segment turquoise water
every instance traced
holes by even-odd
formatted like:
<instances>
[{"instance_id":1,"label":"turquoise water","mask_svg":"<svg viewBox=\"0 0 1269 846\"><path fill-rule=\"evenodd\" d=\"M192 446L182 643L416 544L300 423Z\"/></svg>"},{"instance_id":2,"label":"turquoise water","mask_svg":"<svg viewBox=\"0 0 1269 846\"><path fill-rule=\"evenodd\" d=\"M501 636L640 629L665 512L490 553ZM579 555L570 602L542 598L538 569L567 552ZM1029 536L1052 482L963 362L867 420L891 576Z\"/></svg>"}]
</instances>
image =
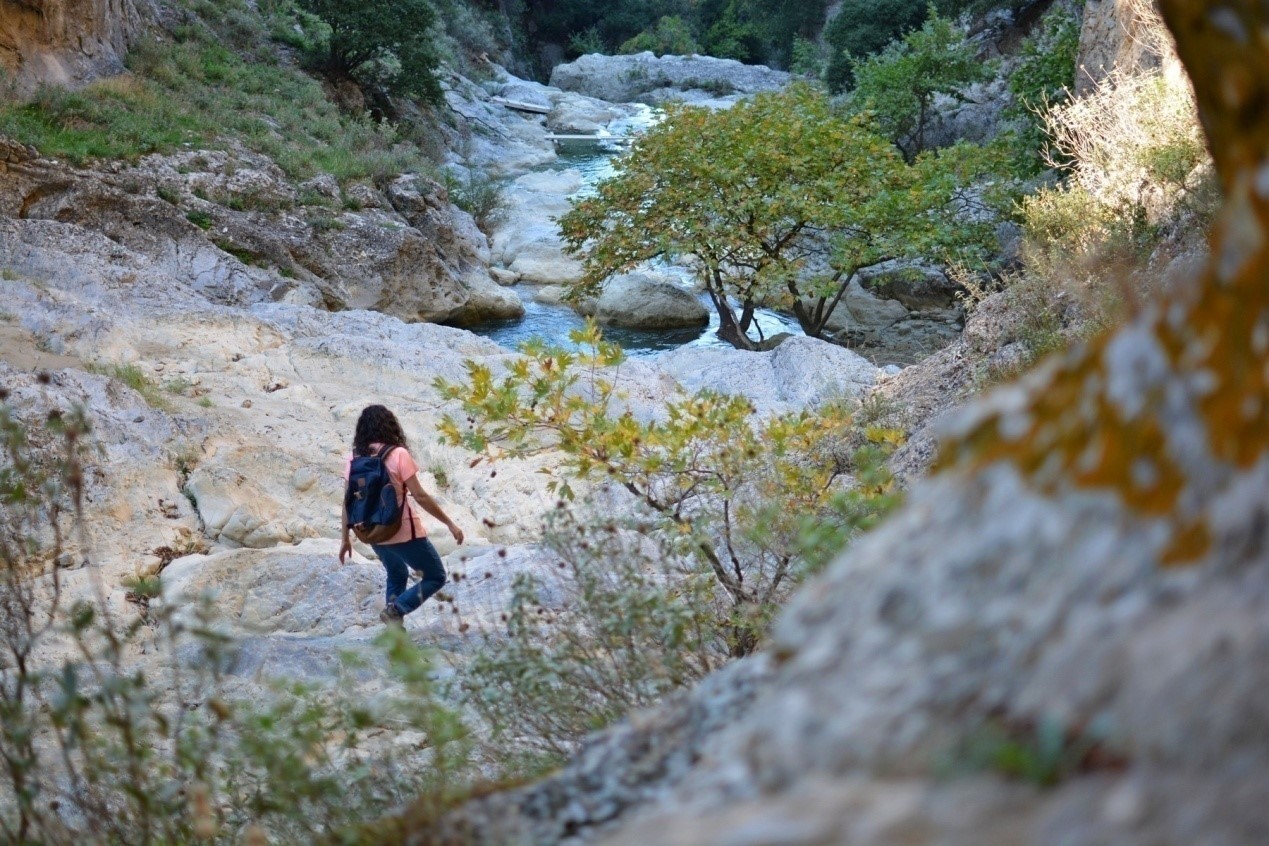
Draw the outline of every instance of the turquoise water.
<instances>
[{"instance_id":1,"label":"turquoise water","mask_svg":"<svg viewBox=\"0 0 1269 846\"><path fill-rule=\"evenodd\" d=\"M532 301L533 287L520 286L516 289L524 302L525 314L519 319L488 322L466 328L505 347L513 348L530 339L539 338L552 343L569 345L568 333L584 326L585 320L568 306L543 304ZM718 316L707 296L702 293L701 297L711 316L710 325L702 328L670 330L644 330L604 327L604 338L620 344L632 356L648 355L685 346L729 346L717 338ZM615 149L584 143L562 145L557 160L544 169L553 170L576 169L581 173L585 187L579 193L584 194L600 181L614 174ZM781 332L802 333L794 318L771 311L761 310L754 316L766 338ZM657 118L650 110L626 121L634 130L644 128ZM614 126L614 134L620 134L621 127Z\"/></svg>"}]
</instances>

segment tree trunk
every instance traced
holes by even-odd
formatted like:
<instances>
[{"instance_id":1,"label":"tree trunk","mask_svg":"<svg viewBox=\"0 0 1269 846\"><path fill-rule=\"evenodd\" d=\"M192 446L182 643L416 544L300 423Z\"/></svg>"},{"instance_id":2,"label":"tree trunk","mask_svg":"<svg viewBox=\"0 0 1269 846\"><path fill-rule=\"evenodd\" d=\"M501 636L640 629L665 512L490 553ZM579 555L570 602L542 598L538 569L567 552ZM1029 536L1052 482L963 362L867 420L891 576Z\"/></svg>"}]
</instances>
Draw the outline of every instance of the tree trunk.
<instances>
[{"instance_id":1,"label":"tree trunk","mask_svg":"<svg viewBox=\"0 0 1269 846\"><path fill-rule=\"evenodd\" d=\"M753 341L749 338L745 329L737 320L727 299L719 270L715 267L712 280L707 286L707 291L721 322L716 336L738 349L753 350L757 348ZM749 317L752 318L751 307Z\"/></svg>"}]
</instances>

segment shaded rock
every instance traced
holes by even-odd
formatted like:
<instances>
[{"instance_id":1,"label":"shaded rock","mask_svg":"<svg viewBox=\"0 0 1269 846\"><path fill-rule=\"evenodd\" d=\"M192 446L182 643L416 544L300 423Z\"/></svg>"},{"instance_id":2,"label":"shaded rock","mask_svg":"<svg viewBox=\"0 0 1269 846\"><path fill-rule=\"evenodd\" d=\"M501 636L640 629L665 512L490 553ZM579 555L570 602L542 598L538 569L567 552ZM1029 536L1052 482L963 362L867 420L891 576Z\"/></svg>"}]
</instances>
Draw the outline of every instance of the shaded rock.
<instances>
[{"instance_id":1,"label":"shaded rock","mask_svg":"<svg viewBox=\"0 0 1269 846\"><path fill-rule=\"evenodd\" d=\"M859 272L858 277L860 284L869 291L877 295L897 302L910 311L955 310L960 307L956 294L962 290L960 286L950 280L942 270L936 267L912 263L888 262Z\"/></svg>"},{"instance_id":2,"label":"shaded rock","mask_svg":"<svg viewBox=\"0 0 1269 846\"><path fill-rule=\"evenodd\" d=\"M709 321L709 312L698 297L675 284L670 277L657 274L633 273L616 276L607 281L596 303L595 316L599 323L621 327L655 329L706 325Z\"/></svg>"}]
</instances>

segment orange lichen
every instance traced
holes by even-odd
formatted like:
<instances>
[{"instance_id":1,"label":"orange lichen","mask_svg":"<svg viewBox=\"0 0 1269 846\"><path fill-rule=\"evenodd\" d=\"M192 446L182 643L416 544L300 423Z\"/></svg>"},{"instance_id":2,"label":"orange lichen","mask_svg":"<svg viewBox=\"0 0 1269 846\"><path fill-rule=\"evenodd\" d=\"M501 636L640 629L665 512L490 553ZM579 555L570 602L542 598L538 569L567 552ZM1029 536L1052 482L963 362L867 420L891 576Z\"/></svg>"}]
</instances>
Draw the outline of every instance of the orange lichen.
<instances>
[{"instance_id":1,"label":"orange lichen","mask_svg":"<svg viewBox=\"0 0 1269 846\"><path fill-rule=\"evenodd\" d=\"M1192 562L1209 552L1213 539L1205 517L1206 500L1235 475L1267 457L1269 446L1269 43L1256 35L1269 30L1269 11L1257 0L1159 0L1193 82L1199 110L1228 200L1213 231L1211 261L1193 288L1179 293L1126 328L1067 354L1043 384L1033 388L1024 417L1015 411L995 413L946 448L940 465L974 468L997 462L1012 463L1040 489L1052 492L1075 489L1106 491L1143 517L1165 518L1174 530L1163 563ZM1125 363L1112 361L1116 339L1143 329L1162 370L1148 376L1133 374L1142 393L1127 403L1110 390L1112 372Z\"/></svg>"}]
</instances>

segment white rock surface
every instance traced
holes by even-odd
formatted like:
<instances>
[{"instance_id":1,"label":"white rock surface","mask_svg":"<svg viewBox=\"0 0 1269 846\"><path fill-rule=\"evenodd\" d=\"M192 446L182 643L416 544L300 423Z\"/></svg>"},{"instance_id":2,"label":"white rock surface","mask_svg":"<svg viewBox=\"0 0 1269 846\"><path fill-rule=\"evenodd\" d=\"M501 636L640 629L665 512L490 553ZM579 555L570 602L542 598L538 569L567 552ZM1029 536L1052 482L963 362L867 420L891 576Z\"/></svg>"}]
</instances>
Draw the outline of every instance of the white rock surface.
<instances>
[{"instance_id":1,"label":"white rock surface","mask_svg":"<svg viewBox=\"0 0 1269 846\"><path fill-rule=\"evenodd\" d=\"M632 273L616 276L606 281L595 306L595 317L600 324L632 328L659 329L706 325L709 321L709 311L696 295L677 285L674 277L648 273Z\"/></svg>"},{"instance_id":2,"label":"white rock surface","mask_svg":"<svg viewBox=\"0 0 1269 846\"><path fill-rule=\"evenodd\" d=\"M526 282L544 285L566 285L577 281L583 274L582 265L578 260L564 253L564 246L555 220L570 209L569 198L583 188L582 174L574 169L529 174L519 177L507 187L504 195L507 211L494 233L492 250L493 260Z\"/></svg>"},{"instance_id":3,"label":"white rock surface","mask_svg":"<svg viewBox=\"0 0 1269 846\"><path fill-rule=\"evenodd\" d=\"M570 63L558 65L552 71L550 83L553 87L616 103L637 102L656 104L670 98L683 99L686 93L695 92L705 95L702 99L726 98L782 88L794 78L789 74L758 65L746 65L734 60L695 55L657 57L651 51L637 54L614 56L587 54Z\"/></svg>"},{"instance_id":4,"label":"white rock surface","mask_svg":"<svg viewBox=\"0 0 1269 846\"><path fill-rule=\"evenodd\" d=\"M876 383L879 372L875 365L848 349L816 339L800 336L787 339L773 350L760 352L715 348L682 348L655 356L654 365L673 377L689 390L707 389L748 397L761 414L781 413L813 406L836 399L858 398Z\"/></svg>"}]
</instances>

